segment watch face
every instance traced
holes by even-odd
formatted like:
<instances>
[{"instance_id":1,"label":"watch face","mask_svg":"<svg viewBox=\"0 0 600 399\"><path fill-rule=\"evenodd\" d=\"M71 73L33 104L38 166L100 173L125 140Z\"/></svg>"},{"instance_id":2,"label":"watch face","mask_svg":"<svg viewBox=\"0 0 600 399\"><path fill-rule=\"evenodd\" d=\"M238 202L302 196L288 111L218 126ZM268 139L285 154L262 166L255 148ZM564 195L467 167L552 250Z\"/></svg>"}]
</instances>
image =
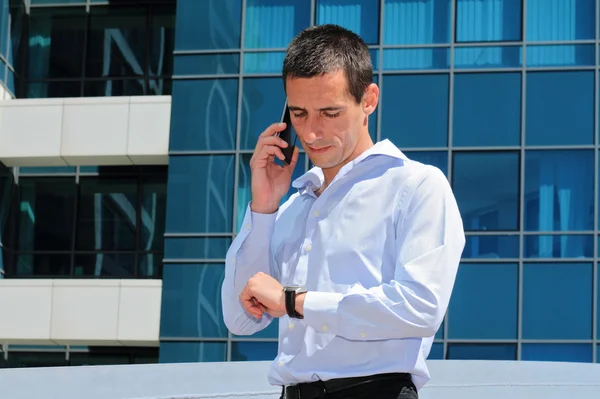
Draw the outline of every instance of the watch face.
<instances>
[{"instance_id":1,"label":"watch face","mask_svg":"<svg viewBox=\"0 0 600 399\"><path fill-rule=\"evenodd\" d=\"M298 286L286 286L285 289L285 291L291 291L295 292L303 288L304 287Z\"/></svg>"}]
</instances>

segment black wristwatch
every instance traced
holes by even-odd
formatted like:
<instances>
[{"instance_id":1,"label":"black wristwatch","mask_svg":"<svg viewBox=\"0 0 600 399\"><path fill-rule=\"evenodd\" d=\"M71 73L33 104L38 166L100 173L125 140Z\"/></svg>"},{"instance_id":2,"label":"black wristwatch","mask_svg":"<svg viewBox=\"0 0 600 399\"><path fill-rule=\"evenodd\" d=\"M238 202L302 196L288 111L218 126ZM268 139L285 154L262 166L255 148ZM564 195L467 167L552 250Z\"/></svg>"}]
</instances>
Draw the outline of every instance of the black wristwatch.
<instances>
[{"instance_id":1,"label":"black wristwatch","mask_svg":"<svg viewBox=\"0 0 600 399\"><path fill-rule=\"evenodd\" d=\"M306 288L301 286L286 286L283 288L285 295L285 304L287 313L290 318L303 319L303 316L298 313L295 309L296 301L296 296L302 293L307 292Z\"/></svg>"}]
</instances>

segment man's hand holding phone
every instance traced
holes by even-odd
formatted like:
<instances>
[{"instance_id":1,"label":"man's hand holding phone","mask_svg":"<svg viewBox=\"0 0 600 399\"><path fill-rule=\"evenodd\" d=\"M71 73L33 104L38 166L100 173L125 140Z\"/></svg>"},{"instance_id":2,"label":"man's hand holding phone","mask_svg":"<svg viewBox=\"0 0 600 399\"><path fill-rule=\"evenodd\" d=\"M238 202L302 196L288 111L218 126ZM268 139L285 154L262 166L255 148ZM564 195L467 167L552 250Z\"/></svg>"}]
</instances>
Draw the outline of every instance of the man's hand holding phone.
<instances>
[{"instance_id":1,"label":"man's hand holding phone","mask_svg":"<svg viewBox=\"0 0 600 399\"><path fill-rule=\"evenodd\" d=\"M291 183L291 178L298 159L299 151L298 147L294 147L290 163L282 166L275 163L275 156L282 161L286 161L282 149L286 149L291 145L277 135L287 127L286 122L281 122L270 125L259 137L253 155L250 161L252 198L251 207L252 211L258 213L271 214L277 211L281 200L288 191Z\"/></svg>"}]
</instances>

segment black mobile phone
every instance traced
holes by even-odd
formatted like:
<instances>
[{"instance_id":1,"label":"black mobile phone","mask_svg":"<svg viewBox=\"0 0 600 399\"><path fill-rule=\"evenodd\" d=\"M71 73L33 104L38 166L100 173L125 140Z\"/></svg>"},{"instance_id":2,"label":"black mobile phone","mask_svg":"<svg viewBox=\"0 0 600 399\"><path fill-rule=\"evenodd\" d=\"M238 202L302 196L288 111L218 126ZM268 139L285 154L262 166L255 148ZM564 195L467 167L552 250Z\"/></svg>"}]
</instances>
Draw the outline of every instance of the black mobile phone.
<instances>
[{"instance_id":1,"label":"black mobile phone","mask_svg":"<svg viewBox=\"0 0 600 399\"><path fill-rule=\"evenodd\" d=\"M280 121L286 123L286 128L278 134L280 138L287 142L288 146L284 148L281 148L283 154L285 158L284 162L287 164L291 163L292 158L295 146L296 137L294 137L292 141L292 136L294 136L292 131L293 129L291 121L291 117L290 112L287 105L287 101L286 101L283 108L283 113Z\"/></svg>"}]
</instances>

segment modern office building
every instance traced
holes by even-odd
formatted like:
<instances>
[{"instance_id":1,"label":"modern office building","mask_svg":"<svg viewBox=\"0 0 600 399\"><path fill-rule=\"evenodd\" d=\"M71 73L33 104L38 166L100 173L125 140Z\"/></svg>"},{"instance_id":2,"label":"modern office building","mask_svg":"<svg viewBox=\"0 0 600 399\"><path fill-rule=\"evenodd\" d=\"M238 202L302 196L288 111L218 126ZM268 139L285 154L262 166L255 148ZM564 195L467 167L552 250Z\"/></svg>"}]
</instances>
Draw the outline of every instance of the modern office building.
<instances>
[{"instance_id":1,"label":"modern office building","mask_svg":"<svg viewBox=\"0 0 600 399\"><path fill-rule=\"evenodd\" d=\"M4 101L0 101L0 263L0 320L1 366L210 361L267 360L275 357L277 324L251 337L232 336L221 321L220 294L226 251L239 228L250 194L249 161L257 134L280 117L285 97L280 73L285 47L296 33L314 24L337 23L358 32L371 48L376 83L382 88L378 113L368 122L374 140L390 139L411 158L440 167L451 183L460 207L468 238L451 304L429 358L600 362L599 234L598 91L600 0L68 0L0 0L0 77ZM312 167L303 155L294 176Z\"/></svg>"}]
</instances>

